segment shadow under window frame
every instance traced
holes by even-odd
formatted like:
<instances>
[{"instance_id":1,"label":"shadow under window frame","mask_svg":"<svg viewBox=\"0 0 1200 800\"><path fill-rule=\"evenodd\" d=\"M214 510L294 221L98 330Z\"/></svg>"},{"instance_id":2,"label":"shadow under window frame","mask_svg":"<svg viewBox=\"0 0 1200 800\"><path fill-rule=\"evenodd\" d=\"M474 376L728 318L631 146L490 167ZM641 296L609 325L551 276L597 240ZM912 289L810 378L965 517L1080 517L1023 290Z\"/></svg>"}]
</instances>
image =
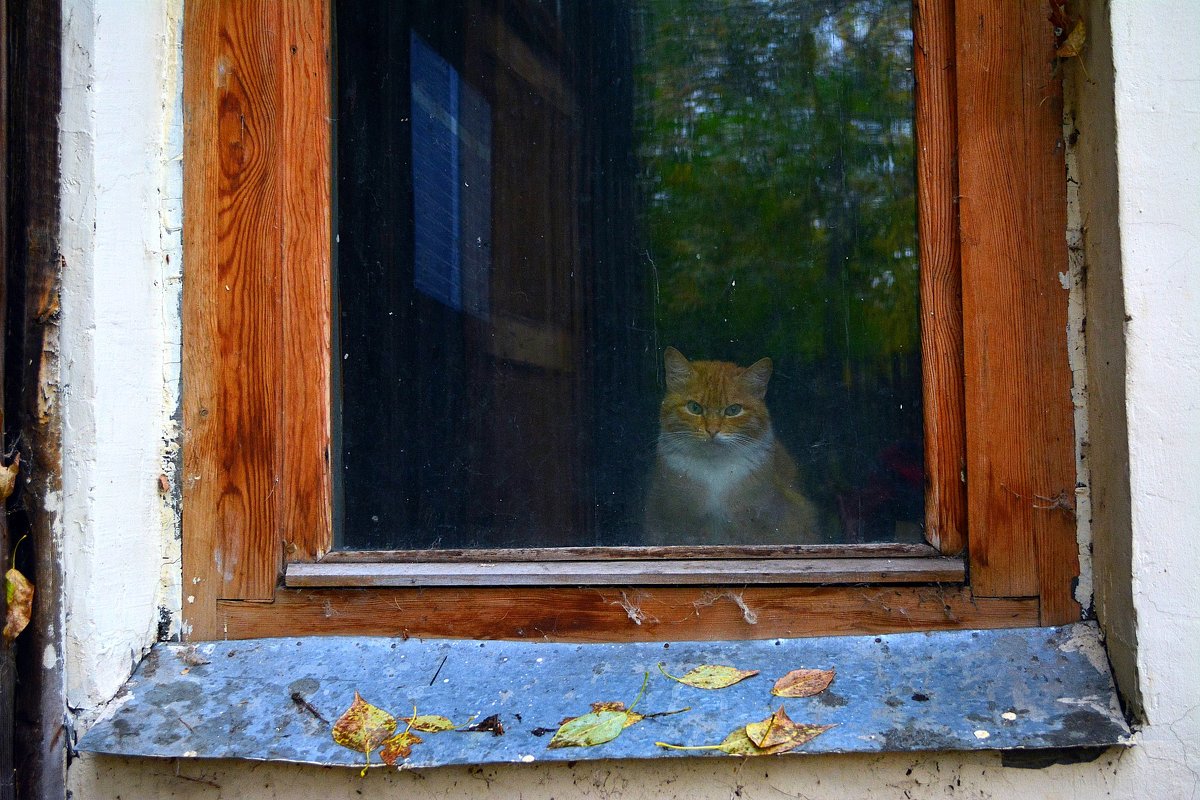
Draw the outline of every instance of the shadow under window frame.
<instances>
[{"instance_id":1,"label":"shadow under window frame","mask_svg":"<svg viewBox=\"0 0 1200 800\"><path fill-rule=\"evenodd\" d=\"M1075 471L1066 334L1066 294L1057 281L1066 264L1060 81L1055 72L1053 31L1037 2L999 10L984 1L921 0L914 5L919 231L926 444L926 535L931 545L749 549L696 553L695 549L509 553L425 555L420 575L404 574L409 553L332 553L330 157L330 20L324 0L197 0L185 9L185 206L183 534L186 631L191 639L318 634L402 635L576 640L725 639L1055 624L1080 618L1072 587L1078 569L1073 508ZM590 579L578 565L598 556ZM654 567L674 556L675 574Z\"/></svg>"}]
</instances>

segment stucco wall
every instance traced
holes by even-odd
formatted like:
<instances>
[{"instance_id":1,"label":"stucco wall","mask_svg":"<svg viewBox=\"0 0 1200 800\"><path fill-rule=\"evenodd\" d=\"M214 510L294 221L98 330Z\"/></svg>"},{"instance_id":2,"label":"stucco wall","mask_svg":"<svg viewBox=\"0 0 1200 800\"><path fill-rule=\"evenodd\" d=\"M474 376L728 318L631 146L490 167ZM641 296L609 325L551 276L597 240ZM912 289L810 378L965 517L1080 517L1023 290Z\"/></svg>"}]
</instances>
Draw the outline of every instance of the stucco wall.
<instances>
[{"instance_id":1,"label":"stucco wall","mask_svg":"<svg viewBox=\"0 0 1200 800\"><path fill-rule=\"evenodd\" d=\"M1088 3L1091 40L1086 76L1070 63L1080 135L1078 144L1079 214L1086 265L1091 489L1094 506L1096 607L1110 635L1114 662L1128 695L1140 703L1147 721L1134 746L1091 763L1038 770L1003 769L994 755L787 758L746 762L711 759L375 773L360 781L357 771L264 765L77 759L68 776L76 798L429 796L770 798L1079 797L1192 797L1200 784L1200 548L1195 545L1200 522L1200 354L1196 333L1200 302L1200 2L1176 0L1155 3L1152 14L1140 0ZM169 499L157 495L157 477L173 440L178 343L177 238L178 9L175 0L64 0L70 47L65 47L64 178L64 362L67 410L68 676L72 700L86 716L111 695L142 648L153 640L162 604L177 615L179 604L175 516Z\"/></svg>"}]
</instances>

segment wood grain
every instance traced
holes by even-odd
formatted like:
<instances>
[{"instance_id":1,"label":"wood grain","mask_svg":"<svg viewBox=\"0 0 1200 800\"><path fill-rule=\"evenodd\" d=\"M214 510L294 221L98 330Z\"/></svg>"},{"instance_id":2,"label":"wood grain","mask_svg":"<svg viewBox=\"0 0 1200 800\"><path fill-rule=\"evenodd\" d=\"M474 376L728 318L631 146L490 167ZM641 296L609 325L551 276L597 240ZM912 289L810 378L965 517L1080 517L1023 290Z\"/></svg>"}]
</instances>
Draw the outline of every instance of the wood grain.
<instances>
[{"instance_id":1,"label":"wood grain","mask_svg":"<svg viewBox=\"0 0 1200 800\"><path fill-rule=\"evenodd\" d=\"M1070 577L1076 574L1073 505L1075 479L1066 337L1067 294L1058 277L1067 270L1065 239L1065 184L1061 135L1061 88L1054 74L1052 33L1041 2L1023 1L1019 13L985 0L960 0L957 5L958 127L966 401L971 580L976 596L1045 596L1046 621L1079 618L1070 596Z\"/></svg>"},{"instance_id":2,"label":"wood grain","mask_svg":"<svg viewBox=\"0 0 1200 800\"><path fill-rule=\"evenodd\" d=\"M1036 599L972 599L966 589L929 586L889 588L828 587L501 589L278 590L274 603L221 602L219 609L222 638L238 639L269 636L354 635L445 638L528 639L587 642L677 640L716 640L906 632L937 629L1021 627L1039 624Z\"/></svg>"},{"instance_id":3,"label":"wood grain","mask_svg":"<svg viewBox=\"0 0 1200 800\"><path fill-rule=\"evenodd\" d=\"M184 61L185 166L184 299L183 504L185 612L187 623L199 636L215 633L215 603L218 598L271 599L279 561L279 445L282 440L280 374L282 362L279 263L280 191L277 166L279 121L278 43L275 37L276 5L268 0L248 0L238 3L198 0L186 5Z\"/></svg>"},{"instance_id":4,"label":"wood grain","mask_svg":"<svg viewBox=\"0 0 1200 800\"><path fill-rule=\"evenodd\" d=\"M507 586L696 585L902 583L963 583L966 568L961 558L940 557L934 558L715 560L684 560L469 563L292 563L286 568L285 585L292 587Z\"/></svg>"},{"instance_id":5,"label":"wood grain","mask_svg":"<svg viewBox=\"0 0 1200 800\"><path fill-rule=\"evenodd\" d=\"M913 4L915 101L917 136L917 209L920 268L922 362L924 403L926 492L926 538L945 555L959 554L966 547L965 418L963 386L963 323L958 229L953 0L918 0Z\"/></svg>"},{"instance_id":6,"label":"wood grain","mask_svg":"<svg viewBox=\"0 0 1200 800\"><path fill-rule=\"evenodd\" d=\"M288 559L313 560L332 549L331 400L331 255L332 251L330 22L328 4L322 0L288 0L280 4L281 134L279 163L282 222L281 260L284 368L281 372L284 422L280 450L281 535Z\"/></svg>"}]
</instances>

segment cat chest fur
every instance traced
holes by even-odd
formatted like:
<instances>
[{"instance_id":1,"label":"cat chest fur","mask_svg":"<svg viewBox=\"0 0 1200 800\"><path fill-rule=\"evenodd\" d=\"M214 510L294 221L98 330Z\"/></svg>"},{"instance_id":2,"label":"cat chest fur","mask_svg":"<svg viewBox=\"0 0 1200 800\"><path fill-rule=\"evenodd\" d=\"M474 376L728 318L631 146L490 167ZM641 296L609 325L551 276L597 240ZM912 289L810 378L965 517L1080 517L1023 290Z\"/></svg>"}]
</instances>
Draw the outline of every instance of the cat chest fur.
<instances>
[{"instance_id":1,"label":"cat chest fur","mask_svg":"<svg viewBox=\"0 0 1200 800\"><path fill-rule=\"evenodd\" d=\"M751 453L729 454L719 457L706 454L702 456L683 453L664 454L663 461L667 470L691 485L695 510L708 514L723 516L729 512L731 500L744 490L748 481L753 481L756 472L770 456L770 446L764 446Z\"/></svg>"}]
</instances>

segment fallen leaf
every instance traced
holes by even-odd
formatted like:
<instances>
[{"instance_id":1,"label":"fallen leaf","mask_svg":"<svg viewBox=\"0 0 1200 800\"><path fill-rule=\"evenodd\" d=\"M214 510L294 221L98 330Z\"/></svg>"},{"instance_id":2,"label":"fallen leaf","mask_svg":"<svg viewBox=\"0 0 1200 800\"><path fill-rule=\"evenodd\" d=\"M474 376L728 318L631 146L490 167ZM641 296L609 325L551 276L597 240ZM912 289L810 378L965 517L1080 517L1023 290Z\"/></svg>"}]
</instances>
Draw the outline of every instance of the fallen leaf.
<instances>
[{"instance_id":1,"label":"fallen leaf","mask_svg":"<svg viewBox=\"0 0 1200 800\"><path fill-rule=\"evenodd\" d=\"M664 676L676 681L696 688L707 689L722 689L759 674L759 670L741 670L731 666L715 665L701 665L690 670L681 677L674 676L666 672L661 662L658 667Z\"/></svg>"},{"instance_id":2,"label":"fallen leaf","mask_svg":"<svg viewBox=\"0 0 1200 800\"><path fill-rule=\"evenodd\" d=\"M752 756L771 755L785 752L792 747L786 744L767 748L762 748L756 745L747 734L745 725L730 733L721 743L712 745L675 745L663 742L655 742L657 746L667 749L676 750L718 750L730 755L743 756Z\"/></svg>"},{"instance_id":3,"label":"fallen leaf","mask_svg":"<svg viewBox=\"0 0 1200 800\"><path fill-rule=\"evenodd\" d=\"M332 738L338 744L366 755L366 763L361 774L364 775L370 764L370 753L377 748L395 732L397 721L391 714L365 701L356 691L353 703L332 726Z\"/></svg>"},{"instance_id":4,"label":"fallen leaf","mask_svg":"<svg viewBox=\"0 0 1200 800\"><path fill-rule=\"evenodd\" d=\"M505 732L503 724L501 723L499 715L493 715L488 717L476 724L456 729L461 732L489 732L496 736L502 736Z\"/></svg>"},{"instance_id":5,"label":"fallen leaf","mask_svg":"<svg viewBox=\"0 0 1200 800\"><path fill-rule=\"evenodd\" d=\"M626 726L629 713L624 711L599 711L586 714L571 719L561 725L548 745L550 748L595 746L615 739Z\"/></svg>"},{"instance_id":6,"label":"fallen leaf","mask_svg":"<svg viewBox=\"0 0 1200 800\"><path fill-rule=\"evenodd\" d=\"M803 669L797 669L791 671L776 681L772 690L772 694L777 696L791 698L809 697L820 693L827 689L834 679L835 675L835 670Z\"/></svg>"},{"instance_id":7,"label":"fallen leaf","mask_svg":"<svg viewBox=\"0 0 1200 800\"><path fill-rule=\"evenodd\" d=\"M14 454L11 463L5 466L0 466L0 502L8 499L14 491L20 464L20 452Z\"/></svg>"},{"instance_id":8,"label":"fallen leaf","mask_svg":"<svg viewBox=\"0 0 1200 800\"><path fill-rule=\"evenodd\" d=\"M5 575L5 583L7 610L5 625L3 629L3 637L6 642L11 644L30 622L34 590L34 586L20 571L13 567L8 570Z\"/></svg>"},{"instance_id":9,"label":"fallen leaf","mask_svg":"<svg viewBox=\"0 0 1200 800\"><path fill-rule=\"evenodd\" d=\"M402 719L411 729L418 731L432 733L443 732L452 730L456 727L453 722L444 716L436 715L421 715Z\"/></svg>"},{"instance_id":10,"label":"fallen leaf","mask_svg":"<svg viewBox=\"0 0 1200 800\"><path fill-rule=\"evenodd\" d=\"M628 727L647 718L640 713L627 710L624 703L619 701L614 702L602 702L592 703L592 708L593 712L597 712L612 711L625 713L628 717L623 727Z\"/></svg>"},{"instance_id":11,"label":"fallen leaf","mask_svg":"<svg viewBox=\"0 0 1200 800\"><path fill-rule=\"evenodd\" d=\"M1080 56L1086 42L1086 29L1083 20L1081 19L1076 21L1066 39L1060 47L1056 50L1056 55L1061 58L1068 58Z\"/></svg>"},{"instance_id":12,"label":"fallen leaf","mask_svg":"<svg viewBox=\"0 0 1200 800\"><path fill-rule=\"evenodd\" d=\"M422 739L408 729L389 738L382 742L380 752L380 759L389 766L395 766L397 761L408 758L411 754L412 745L421 743Z\"/></svg>"},{"instance_id":13,"label":"fallen leaf","mask_svg":"<svg viewBox=\"0 0 1200 800\"><path fill-rule=\"evenodd\" d=\"M182 650L175 651L177 658L183 663L189 667L195 667L210 664L209 660L199 653L195 645L190 645Z\"/></svg>"},{"instance_id":14,"label":"fallen leaf","mask_svg":"<svg viewBox=\"0 0 1200 800\"><path fill-rule=\"evenodd\" d=\"M786 749L790 750L811 740L834 726L830 725L823 726L806 724L797 724L790 719L782 706L772 716L759 722L747 724L745 730L748 737L756 746L765 749L773 749L786 744Z\"/></svg>"}]
</instances>

